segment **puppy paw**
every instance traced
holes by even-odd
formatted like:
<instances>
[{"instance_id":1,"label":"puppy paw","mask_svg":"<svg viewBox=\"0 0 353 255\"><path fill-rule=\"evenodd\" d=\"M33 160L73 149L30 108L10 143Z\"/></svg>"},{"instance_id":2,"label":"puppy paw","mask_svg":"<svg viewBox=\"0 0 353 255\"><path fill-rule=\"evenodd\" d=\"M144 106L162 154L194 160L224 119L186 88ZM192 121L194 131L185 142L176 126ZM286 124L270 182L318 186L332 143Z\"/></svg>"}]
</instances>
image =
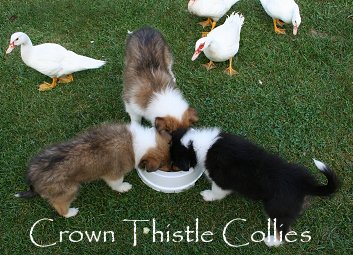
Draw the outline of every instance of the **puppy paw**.
<instances>
[{"instance_id":1,"label":"puppy paw","mask_svg":"<svg viewBox=\"0 0 353 255\"><path fill-rule=\"evenodd\" d=\"M121 193L123 193L129 191L132 187L132 185L131 184L127 182L124 182L120 184L115 190Z\"/></svg>"},{"instance_id":2,"label":"puppy paw","mask_svg":"<svg viewBox=\"0 0 353 255\"><path fill-rule=\"evenodd\" d=\"M76 216L79 211L79 209L77 208L69 208L68 213L66 215L62 215L66 218L68 218Z\"/></svg>"},{"instance_id":3,"label":"puppy paw","mask_svg":"<svg viewBox=\"0 0 353 255\"><path fill-rule=\"evenodd\" d=\"M200 193L205 201L213 201L218 200L218 199L214 193L213 194L212 190L205 190L201 192Z\"/></svg>"},{"instance_id":4,"label":"puppy paw","mask_svg":"<svg viewBox=\"0 0 353 255\"><path fill-rule=\"evenodd\" d=\"M266 237L264 241L267 246L270 247L276 247L280 246L283 242L279 241L281 240L276 239L276 237L272 235L267 237Z\"/></svg>"}]
</instances>

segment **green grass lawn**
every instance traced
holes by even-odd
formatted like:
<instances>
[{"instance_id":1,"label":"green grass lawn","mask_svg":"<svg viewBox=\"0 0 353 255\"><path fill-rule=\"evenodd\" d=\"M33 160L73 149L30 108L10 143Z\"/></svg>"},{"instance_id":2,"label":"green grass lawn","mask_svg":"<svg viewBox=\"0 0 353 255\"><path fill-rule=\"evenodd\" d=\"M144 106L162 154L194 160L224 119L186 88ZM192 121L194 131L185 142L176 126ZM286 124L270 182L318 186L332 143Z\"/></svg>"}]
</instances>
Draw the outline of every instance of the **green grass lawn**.
<instances>
[{"instance_id":1,"label":"green grass lawn","mask_svg":"<svg viewBox=\"0 0 353 255\"><path fill-rule=\"evenodd\" d=\"M274 33L271 18L267 16L258 0L242 0L231 9L245 14L245 21L241 34L240 50L234 62L239 75L231 78L222 73L227 63L218 63L216 69L208 72L200 65L208 61L204 55L191 62L195 42L200 36L202 28L195 23L201 20L188 14L186 0L164 0L129 1L39 0L34 1L0 0L0 43L2 51L6 51L11 33L18 31L27 32L33 43L54 42L78 53L107 61L106 65L101 69L76 73L74 83L60 86L50 92L38 92L37 85L51 79L24 65L18 49L0 60L1 135L0 166L1 215L0 222L0 254L249 254L352 254L353 234L352 214L353 210L352 150L353 112L352 101L353 63L352 59L353 33L352 5L346 0L297 0L301 8L302 24L296 37L291 34L292 26L287 24L287 35L279 36ZM53 222L43 220L34 228L33 237L39 244L57 244L46 248L35 247L30 238L30 229L35 222L44 218L52 218L53 210L44 200L37 198L30 201L15 199L13 193L27 189L24 178L28 160L44 146L70 138L85 129L102 122L129 121L121 99L124 49L127 30L137 29L145 24L153 25L163 33L171 47L175 58L174 70L178 85L192 105L198 109L200 117L199 126L218 126L227 131L243 135L273 152L281 155L290 161L305 164L319 180L325 180L312 163L313 157L325 162L337 172L343 183L339 192L330 199L312 198L310 207L291 228L300 234L310 230L311 241L289 243L277 249L270 249L263 243L251 242L250 236L256 231L267 232L267 222L260 203L253 202L234 194L219 202L208 203L203 201L199 192L211 186L203 176L191 190L177 194L165 194L157 192L144 185L134 170L126 179L133 184L133 189L125 194L116 194L101 181L83 185L78 198L71 206L81 209L77 216L69 219L55 218ZM185 234L182 242L153 242L152 233L142 234L144 226L152 230L152 219L156 219L158 230L173 232L186 229L195 230L195 220L199 219L199 232L211 231L213 242L187 242ZM65 233L60 243L60 231L114 231L115 243L110 239L96 243L86 239L74 244ZM246 222L237 221L230 225L226 233L228 242L239 245L249 242L247 246L236 248L228 246L222 238L223 227L234 218L244 218ZM133 223L123 219L151 220L137 224L137 245L133 247ZM77 241L81 235L77 232L70 236Z\"/></svg>"}]
</instances>

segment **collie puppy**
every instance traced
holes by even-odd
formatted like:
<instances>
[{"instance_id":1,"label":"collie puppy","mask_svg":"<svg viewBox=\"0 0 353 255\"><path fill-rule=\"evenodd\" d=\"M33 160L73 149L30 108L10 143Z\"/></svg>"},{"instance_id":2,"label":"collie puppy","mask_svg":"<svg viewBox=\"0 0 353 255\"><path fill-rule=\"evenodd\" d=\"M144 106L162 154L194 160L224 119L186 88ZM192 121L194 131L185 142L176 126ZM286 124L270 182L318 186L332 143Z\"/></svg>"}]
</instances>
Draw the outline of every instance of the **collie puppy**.
<instances>
[{"instance_id":1,"label":"collie puppy","mask_svg":"<svg viewBox=\"0 0 353 255\"><path fill-rule=\"evenodd\" d=\"M15 197L32 197L38 194L49 202L53 208L54 207L58 214L67 218L74 216L78 213L78 208L70 208L70 204L75 198L81 183L102 179L115 191L120 192L126 192L130 190L132 186L127 182L123 182L124 176L134 168L144 169L148 171L154 171L169 162L169 143L171 138L168 133L157 133L154 128L145 128L135 123L131 124L105 124L95 128L91 129L71 140L60 144L54 145L44 150L32 159L29 165L27 173L27 180L31 188L29 191L17 193Z\"/></svg>"},{"instance_id":2,"label":"collie puppy","mask_svg":"<svg viewBox=\"0 0 353 255\"><path fill-rule=\"evenodd\" d=\"M150 27L144 27L128 35L126 49L124 75L124 87L123 100L125 104L126 112L130 115L131 121L140 122L142 117L148 120L155 126L158 131L164 130L168 132L174 131L178 128L186 128L190 126L198 120L198 116L196 110L190 107L180 91L176 87L175 78L172 70L173 59L171 51L165 40L159 31Z\"/></svg>"},{"instance_id":3,"label":"collie puppy","mask_svg":"<svg viewBox=\"0 0 353 255\"><path fill-rule=\"evenodd\" d=\"M305 196L329 196L338 190L338 180L335 173L322 162L314 160L316 166L327 177L327 185L320 185L305 167L290 163L275 155L269 153L258 146L238 136L222 132L216 128L192 130L180 129L172 133L171 158L173 166L186 171L190 168L201 168L212 183L212 189L200 192L205 201L221 200L233 191L238 192L250 198L262 201L266 212L274 224L277 231L277 236L268 236L264 242L269 246L277 246L281 244L291 225L301 212Z\"/></svg>"}]
</instances>

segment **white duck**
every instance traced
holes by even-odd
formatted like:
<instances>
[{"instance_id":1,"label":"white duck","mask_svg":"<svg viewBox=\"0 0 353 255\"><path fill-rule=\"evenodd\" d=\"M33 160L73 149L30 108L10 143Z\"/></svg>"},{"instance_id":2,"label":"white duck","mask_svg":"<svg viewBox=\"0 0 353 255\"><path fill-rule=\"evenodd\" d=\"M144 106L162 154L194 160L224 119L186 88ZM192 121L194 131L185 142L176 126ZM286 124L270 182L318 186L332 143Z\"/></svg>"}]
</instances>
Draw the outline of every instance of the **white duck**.
<instances>
[{"instance_id":1,"label":"white duck","mask_svg":"<svg viewBox=\"0 0 353 255\"><path fill-rule=\"evenodd\" d=\"M216 25L216 23L220 18L226 14L233 5L239 1L240 0L190 0L188 4L188 9L190 13L200 17L205 17L209 18L205 21L201 22L198 23L204 27L209 26L207 25L212 25L211 30L213 30ZM204 35L206 34L208 33L204 33Z\"/></svg>"},{"instance_id":2,"label":"white duck","mask_svg":"<svg viewBox=\"0 0 353 255\"><path fill-rule=\"evenodd\" d=\"M209 63L204 65L208 70L215 68L215 64L212 62L221 62L229 60L229 67L224 71L231 76L238 73L232 67L232 60L235 55L238 51L239 47L240 35L242 25L244 21L244 17L240 14L233 12L226 20L222 25L217 27L213 30L205 37L200 38L195 45L195 51L192 57L192 61L194 61L202 51L210 61Z\"/></svg>"},{"instance_id":3,"label":"white duck","mask_svg":"<svg viewBox=\"0 0 353 255\"><path fill-rule=\"evenodd\" d=\"M73 81L73 77L72 73L79 71L98 68L104 65L105 61L98 60L80 55L66 49L58 44L48 43L33 46L29 37L24 32L16 32L11 37L9 46L6 52L8 55L17 46L21 46L21 55L22 59L27 66L31 67L39 72L52 78L52 84L45 82L39 85L39 90L42 91L49 90L55 87L57 83L68 83Z\"/></svg>"},{"instance_id":4,"label":"white duck","mask_svg":"<svg viewBox=\"0 0 353 255\"><path fill-rule=\"evenodd\" d=\"M298 31L298 27L300 26L301 22L299 7L294 0L260 0L263 7L267 14L273 19L274 29L277 34L285 34L285 29L278 28L277 25L281 26L285 23L293 23L293 34L296 35Z\"/></svg>"}]
</instances>

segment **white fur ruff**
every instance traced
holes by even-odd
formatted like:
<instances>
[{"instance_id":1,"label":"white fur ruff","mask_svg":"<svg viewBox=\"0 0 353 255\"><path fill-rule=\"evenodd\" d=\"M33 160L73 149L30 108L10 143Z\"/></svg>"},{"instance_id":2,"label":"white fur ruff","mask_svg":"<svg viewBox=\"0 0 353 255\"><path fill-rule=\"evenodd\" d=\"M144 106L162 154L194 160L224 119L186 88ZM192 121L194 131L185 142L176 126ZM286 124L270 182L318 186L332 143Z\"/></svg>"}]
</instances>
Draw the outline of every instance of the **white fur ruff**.
<instances>
[{"instance_id":1,"label":"white fur ruff","mask_svg":"<svg viewBox=\"0 0 353 255\"><path fill-rule=\"evenodd\" d=\"M172 116L181 121L183 115L189 106L181 93L178 89L168 87L168 88L163 91L154 94L152 99L145 112L144 117L150 121L154 124L155 117L164 117L168 115Z\"/></svg>"},{"instance_id":2,"label":"white fur ruff","mask_svg":"<svg viewBox=\"0 0 353 255\"><path fill-rule=\"evenodd\" d=\"M201 167L204 172L205 168L205 162L207 153L210 147L220 138L219 136L220 130L217 128L204 128L206 129L202 129L194 130L196 129L191 129L185 134L181 140L181 143L186 147L188 147L188 145L191 141L193 142L193 146L196 154L197 159L197 163L196 168Z\"/></svg>"},{"instance_id":3,"label":"white fur ruff","mask_svg":"<svg viewBox=\"0 0 353 255\"><path fill-rule=\"evenodd\" d=\"M135 162L135 168L137 168L139 163L141 159L147 151L151 148L157 147L156 146L156 132L154 128L146 128L135 122L132 122L129 127L129 129L132 135L133 146Z\"/></svg>"}]
</instances>

